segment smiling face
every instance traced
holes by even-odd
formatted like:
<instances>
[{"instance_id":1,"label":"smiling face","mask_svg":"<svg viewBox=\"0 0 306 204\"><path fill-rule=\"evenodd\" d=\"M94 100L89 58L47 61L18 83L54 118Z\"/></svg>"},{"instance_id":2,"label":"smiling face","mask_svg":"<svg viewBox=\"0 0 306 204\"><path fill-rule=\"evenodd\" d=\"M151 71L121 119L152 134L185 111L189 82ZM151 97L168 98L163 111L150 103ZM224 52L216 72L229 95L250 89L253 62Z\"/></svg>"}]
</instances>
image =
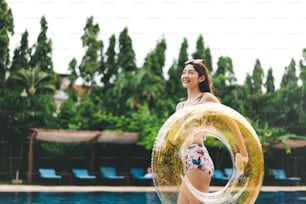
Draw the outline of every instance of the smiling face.
<instances>
[{"instance_id":1,"label":"smiling face","mask_svg":"<svg viewBox=\"0 0 306 204\"><path fill-rule=\"evenodd\" d=\"M181 81L183 86L188 89L199 89L199 83L205 80L205 76L203 74L200 78L199 75L199 73L195 70L193 65L191 64L187 64L184 68L182 73L181 76Z\"/></svg>"}]
</instances>

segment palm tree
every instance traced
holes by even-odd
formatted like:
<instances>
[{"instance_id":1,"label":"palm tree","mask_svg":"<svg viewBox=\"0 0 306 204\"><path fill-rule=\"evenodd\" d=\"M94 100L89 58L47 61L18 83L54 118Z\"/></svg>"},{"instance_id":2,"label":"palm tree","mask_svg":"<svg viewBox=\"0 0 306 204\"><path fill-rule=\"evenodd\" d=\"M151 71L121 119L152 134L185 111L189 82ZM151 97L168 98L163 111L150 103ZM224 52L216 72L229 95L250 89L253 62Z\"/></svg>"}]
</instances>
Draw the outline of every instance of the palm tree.
<instances>
[{"instance_id":1,"label":"palm tree","mask_svg":"<svg viewBox=\"0 0 306 204\"><path fill-rule=\"evenodd\" d=\"M18 86L24 87L25 92L31 97L33 97L37 94L54 94L56 90L53 80L53 79L52 75L46 72L42 71L36 67L37 68L35 68L31 70L22 69L17 72L11 76L11 81L16 82Z\"/></svg>"},{"instance_id":2,"label":"palm tree","mask_svg":"<svg viewBox=\"0 0 306 204\"><path fill-rule=\"evenodd\" d=\"M32 102L36 95L54 94L56 90L56 89L52 74L42 71L37 67L35 67L35 68L31 70L21 69L11 75L9 82L14 84L18 87L23 88L23 91L22 96L28 97L28 107L31 111L33 107L31 107Z\"/></svg>"},{"instance_id":3,"label":"palm tree","mask_svg":"<svg viewBox=\"0 0 306 204\"><path fill-rule=\"evenodd\" d=\"M55 80L54 73L48 73L40 70L38 66L33 69L29 70L23 68L11 73L10 77L7 80L8 89L12 90L11 92L18 93L19 96L14 98L15 100L11 103L9 108L16 109L14 106L18 105L19 112L9 111L7 118L14 118L14 120L10 121L9 125L16 128L7 131L13 136L12 140L15 141L10 146L12 152L14 151L19 152L20 157L23 158L24 149L24 143L26 138L24 133L29 131L29 128L35 127L37 126L42 127L47 126L48 122L53 120L52 114L55 110L55 103L52 99L52 94L54 94L56 89L55 86ZM17 170L21 168L21 160L16 166ZM13 163L11 171L15 168ZM23 90L21 94L17 92L21 92Z\"/></svg>"}]
</instances>

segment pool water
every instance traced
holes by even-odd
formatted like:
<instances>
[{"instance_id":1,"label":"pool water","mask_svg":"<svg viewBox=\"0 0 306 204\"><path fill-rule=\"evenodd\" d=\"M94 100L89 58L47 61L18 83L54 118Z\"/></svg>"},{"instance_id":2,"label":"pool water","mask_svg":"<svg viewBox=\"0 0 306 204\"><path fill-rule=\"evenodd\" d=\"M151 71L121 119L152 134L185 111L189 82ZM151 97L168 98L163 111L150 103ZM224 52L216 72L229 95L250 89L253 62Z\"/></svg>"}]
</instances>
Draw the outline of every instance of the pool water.
<instances>
[{"instance_id":1,"label":"pool water","mask_svg":"<svg viewBox=\"0 0 306 204\"><path fill-rule=\"evenodd\" d=\"M73 192L75 193L67 192L11 192L0 192L0 204L93 204L97 203L116 204L157 204L161 204L160 200L155 192ZM288 192L278 191L280 192L261 192L255 204L265 204L269 203L286 204L302 204L306 203L306 191Z\"/></svg>"},{"instance_id":2,"label":"pool water","mask_svg":"<svg viewBox=\"0 0 306 204\"><path fill-rule=\"evenodd\" d=\"M279 204L306 204L306 191L297 191L289 192L279 191L277 192L261 192L258 197L255 203L258 204L272 203Z\"/></svg>"}]
</instances>

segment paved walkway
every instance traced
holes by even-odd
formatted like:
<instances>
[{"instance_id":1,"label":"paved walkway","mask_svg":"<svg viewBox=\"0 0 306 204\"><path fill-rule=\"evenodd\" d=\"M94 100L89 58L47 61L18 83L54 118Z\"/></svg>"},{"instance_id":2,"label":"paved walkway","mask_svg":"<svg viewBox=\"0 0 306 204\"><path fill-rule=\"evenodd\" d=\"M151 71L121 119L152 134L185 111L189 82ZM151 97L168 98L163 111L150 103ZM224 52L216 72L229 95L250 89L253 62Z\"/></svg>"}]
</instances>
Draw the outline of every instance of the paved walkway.
<instances>
[{"instance_id":1,"label":"paved walkway","mask_svg":"<svg viewBox=\"0 0 306 204\"><path fill-rule=\"evenodd\" d=\"M155 191L155 187L153 186L51 186L31 185L0 185L0 192L104 192L102 191L111 192L148 192ZM262 186L261 191L267 191L271 192L280 191L306 191L306 186ZM223 187L216 187L214 186L210 188L213 191L219 190Z\"/></svg>"}]
</instances>

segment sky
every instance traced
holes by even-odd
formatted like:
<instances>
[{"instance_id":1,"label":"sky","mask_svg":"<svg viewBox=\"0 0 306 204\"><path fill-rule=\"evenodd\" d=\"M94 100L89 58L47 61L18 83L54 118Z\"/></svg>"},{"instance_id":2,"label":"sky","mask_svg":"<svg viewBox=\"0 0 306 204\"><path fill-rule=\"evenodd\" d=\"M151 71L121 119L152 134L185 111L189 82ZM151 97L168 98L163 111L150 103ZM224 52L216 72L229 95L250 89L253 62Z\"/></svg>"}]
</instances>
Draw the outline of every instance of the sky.
<instances>
[{"instance_id":1,"label":"sky","mask_svg":"<svg viewBox=\"0 0 306 204\"><path fill-rule=\"evenodd\" d=\"M158 41L164 38L167 43L165 73L174 60L178 58L179 50L185 37L188 41L188 54L195 52L196 41L201 34L204 38L205 47L209 47L211 51L214 70L220 56L227 56L232 59L235 73L239 83L243 83L247 73L252 74L256 59L260 59L266 77L268 68L272 68L276 86L278 86L285 69L293 58L297 63L303 58L302 51L306 46L306 0L300 0L25 0L6 0L13 13L15 29L15 33L10 40L11 53L19 45L22 34L26 29L29 33L29 47L36 43L40 30L40 18L45 15L49 27L47 35L53 41L53 51L52 55L55 71L59 73L68 73L68 65L72 58L76 58L79 64L84 53L80 38L83 33L83 29L88 18L93 16L95 23L99 24L100 30L99 38L104 44L104 52L107 48L110 36L114 34L118 40L119 34L126 26L132 40L138 66L142 65L145 57L156 45Z\"/></svg>"}]
</instances>

